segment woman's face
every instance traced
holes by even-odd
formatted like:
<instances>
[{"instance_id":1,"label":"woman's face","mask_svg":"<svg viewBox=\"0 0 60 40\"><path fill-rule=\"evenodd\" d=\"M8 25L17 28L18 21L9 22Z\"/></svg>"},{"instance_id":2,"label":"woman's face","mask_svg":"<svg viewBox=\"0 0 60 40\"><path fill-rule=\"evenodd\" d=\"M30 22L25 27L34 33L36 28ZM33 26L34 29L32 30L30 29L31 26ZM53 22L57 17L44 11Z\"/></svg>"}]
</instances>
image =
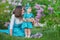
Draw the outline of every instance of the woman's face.
<instances>
[{"instance_id":1,"label":"woman's face","mask_svg":"<svg viewBox=\"0 0 60 40\"><path fill-rule=\"evenodd\" d=\"M24 6L22 9L22 14L24 14Z\"/></svg>"}]
</instances>

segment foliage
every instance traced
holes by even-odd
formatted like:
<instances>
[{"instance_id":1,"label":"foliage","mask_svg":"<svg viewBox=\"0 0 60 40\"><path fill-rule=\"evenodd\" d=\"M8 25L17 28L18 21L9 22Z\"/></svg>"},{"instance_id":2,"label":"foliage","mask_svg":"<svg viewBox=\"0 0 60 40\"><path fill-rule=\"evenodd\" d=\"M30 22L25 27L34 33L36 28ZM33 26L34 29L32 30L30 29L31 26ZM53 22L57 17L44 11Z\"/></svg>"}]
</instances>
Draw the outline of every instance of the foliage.
<instances>
[{"instance_id":1,"label":"foliage","mask_svg":"<svg viewBox=\"0 0 60 40\"><path fill-rule=\"evenodd\" d=\"M25 6L25 5L28 1L30 3L32 7L32 11L35 16L36 16L37 12L36 14L36 9L34 7L36 2L37 3L41 5L44 5L43 9L44 7L44 12L42 12L46 15L44 16L42 16L39 22L42 23L46 22L47 26L46 24L43 28L34 28L32 31L34 35L36 32L40 32L43 33L43 37L41 39L39 38L40 39L35 39L31 38L29 39L17 37L18 38L14 37L10 37L9 35L3 34L5 35L1 34L0 37L1 37L0 40L13 40L13 39L18 40L59 40L60 38L59 39L60 35L60 0L49 0L51 1L47 0L33 0L31 1L25 0L21 3ZM16 7L10 4L6 1L6 3L2 3L1 0L0 1L0 29L5 29L4 24L6 22L10 20L12 11L12 10ZM48 6L51 5L53 9L53 13L51 14L49 14ZM9 11L5 12L7 11L5 10L10 10L10 13ZM9 7L6 7L7 6ZM2 37L2 35L3 35L3 36ZM4 39L3 38L4 36Z\"/></svg>"}]
</instances>

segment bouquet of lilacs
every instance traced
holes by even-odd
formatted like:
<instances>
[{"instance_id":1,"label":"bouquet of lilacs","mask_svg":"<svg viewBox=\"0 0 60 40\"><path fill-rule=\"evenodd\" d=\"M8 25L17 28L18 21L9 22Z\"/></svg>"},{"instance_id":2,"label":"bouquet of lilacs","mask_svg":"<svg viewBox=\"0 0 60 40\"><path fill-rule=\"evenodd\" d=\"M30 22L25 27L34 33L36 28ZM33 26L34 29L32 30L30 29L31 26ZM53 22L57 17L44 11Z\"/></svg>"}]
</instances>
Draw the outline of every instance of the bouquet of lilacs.
<instances>
[{"instance_id":1,"label":"bouquet of lilacs","mask_svg":"<svg viewBox=\"0 0 60 40\"><path fill-rule=\"evenodd\" d=\"M39 19L40 20L42 16L44 16L43 12L44 10L39 4L35 4L35 6L34 6L36 9L37 13L35 19L36 24L33 26L39 26L43 27L45 24L46 23L43 24L39 23Z\"/></svg>"}]
</instances>

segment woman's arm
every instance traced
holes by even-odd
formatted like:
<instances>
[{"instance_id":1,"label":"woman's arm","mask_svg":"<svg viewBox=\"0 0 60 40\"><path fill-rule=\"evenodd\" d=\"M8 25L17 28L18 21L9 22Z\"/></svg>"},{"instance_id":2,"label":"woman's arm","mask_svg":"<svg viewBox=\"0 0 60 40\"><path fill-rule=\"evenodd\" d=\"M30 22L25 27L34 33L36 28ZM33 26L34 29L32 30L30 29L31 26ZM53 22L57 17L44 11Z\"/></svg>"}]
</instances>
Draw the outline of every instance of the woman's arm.
<instances>
[{"instance_id":1,"label":"woman's arm","mask_svg":"<svg viewBox=\"0 0 60 40\"><path fill-rule=\"evenodd\" d=\"M13 29L12 31L14 23L15 16L14 13L11 17L10 24L10 36L12 36L12 33Z\"/></svg>"},{"instance_id":2,"label":"woman's arm","mask_svg":"<svg viewBox=\"0 0 60 40\"><path fill-rule=\"evenodd\" d=\"M24 17L23 20L23 21L27 21Z\"/></svg>"},{"instance_id":3,"label":"woman's arm","mask_svg":"<svg viewBox=\"0 0 60 40\"><path fill-rule=\"evenodd\" d=\"M10 29L10 36L12 36L12 29Z\"/></svg>"}]
</instances>

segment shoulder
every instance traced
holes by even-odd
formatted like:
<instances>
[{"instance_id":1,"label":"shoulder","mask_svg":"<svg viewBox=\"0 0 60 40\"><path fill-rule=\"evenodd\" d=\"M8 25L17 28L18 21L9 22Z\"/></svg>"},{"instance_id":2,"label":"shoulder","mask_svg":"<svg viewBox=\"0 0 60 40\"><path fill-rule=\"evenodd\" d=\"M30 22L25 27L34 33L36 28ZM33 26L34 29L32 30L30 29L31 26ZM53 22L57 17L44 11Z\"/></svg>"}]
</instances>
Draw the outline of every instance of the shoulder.
<instances>
[{"instance_id":1,"label":"shoulder","mask_svg":"<svg viewBox=\"0 0 60 40\"><path fill-rule=\"evenodd\" d=\"M23 15L25 15L23 16L27 15L26 11Z\"/></svg>"},{"instance_id":2,"label":"shoulder","mask_svg":"<svg viewBox=\"0 0 60 40\"><path fill-rule=\"evenodd\" d=\"M29 13L32 15L33 15L33 13Z\"/></svg>"},{"instance_id":3,"label":"shoulder","mask_svg":"<svg viewBox=\"0 0 60 40\"><path fill-rule=\"evenodd\" d=\"M11 19L15 19L15 14L12 14Z\"/></svg>"},{"instance_id":4,"label":"shoulder","mask_svg":"<svg viewBox=\"0 0 60 40\"><path fill-rule=\"evenodd\" d=\"M26 14L27 14L27 12L23 13Z\"/></svg>"},{"instance_id":5,"label":"shoulder","mask_svg":"<svg viewBox=\"0 0 60 40\"><path fill-rule=\"evenodd\" d=\"M15 14L12 14L12 17L15 17Z\"/></svg>"}]
</instances>

